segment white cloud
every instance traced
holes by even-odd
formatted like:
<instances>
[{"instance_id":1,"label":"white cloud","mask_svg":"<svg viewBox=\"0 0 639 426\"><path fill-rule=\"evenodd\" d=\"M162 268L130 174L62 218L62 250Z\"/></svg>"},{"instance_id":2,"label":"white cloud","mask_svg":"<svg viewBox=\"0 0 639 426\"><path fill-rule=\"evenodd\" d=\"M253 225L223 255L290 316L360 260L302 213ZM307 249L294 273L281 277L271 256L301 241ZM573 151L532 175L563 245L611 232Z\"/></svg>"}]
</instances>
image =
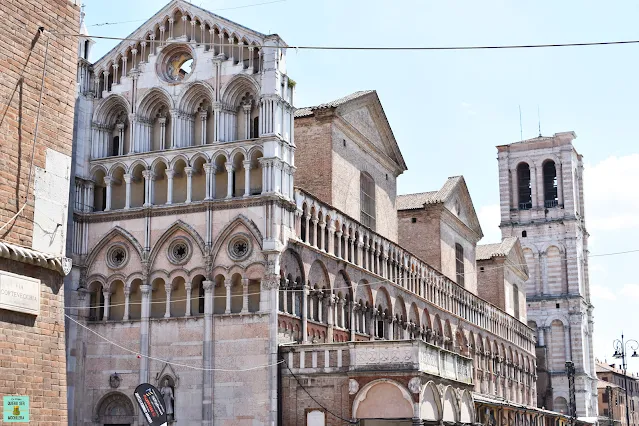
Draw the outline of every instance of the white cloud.
<instances>
[{"instance_id":1,"label":"white cloud","mask_svg":"<svg viewBox=\"0 0 639 426\"><path fill-rule=\"evenodd\" d=\"M594 165L585 164L584 176L587 227L591 230L611 231L618 230L639 229L639 216L637 212L639 208L639 197L636 185L639 180L639 153L620 157L612 156Z\"/></svg>"},{"instance_id":2,"label":"white cloud","mask_svg":"<svg viewBox=\"0 0 639 426\"><path fill-rule=\"evenodd\" d=\"M499 227L500 221L500 204L484 205L480 207L477 214L482 230L484 234L484 238L481 240L481 244L501 242L501 231Z\"/></svg>"},{"instance_id":3,"label":"white cloud","mask_svg":"<svg viewBox=\"0 0 639 426\"><path fill-rule=\"evenodd\" d=\"M613 301L616 300L616 295L608 288L597 285L591 285L590 288L592 298L594 299L593 302L596 306L597 302L597 299L601 299Z\"/></svg>"}]
</instances>

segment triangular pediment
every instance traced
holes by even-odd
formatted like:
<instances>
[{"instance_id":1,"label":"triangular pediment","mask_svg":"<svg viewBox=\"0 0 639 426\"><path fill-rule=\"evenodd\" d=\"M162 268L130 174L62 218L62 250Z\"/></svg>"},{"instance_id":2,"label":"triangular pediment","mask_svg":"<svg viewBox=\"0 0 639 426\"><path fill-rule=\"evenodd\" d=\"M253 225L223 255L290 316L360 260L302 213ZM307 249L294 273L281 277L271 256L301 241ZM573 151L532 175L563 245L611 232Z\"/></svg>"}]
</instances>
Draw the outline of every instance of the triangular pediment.
<instances>
[{"instance_id":1,"label":"triangular pediment","mask_svg":"<svg viewBox=\"0 0 639 426\"><path fill-rule=\"evenodd\" d=\"M187 16L199 23L203 23L222 32L232 35L237 39L243 39L249 44L262 45L266 35L250 29L207 10L185 1L181 0L172 0L126 37L126 39L117 45L95 63L94 69L102 68L110 62L113 62L117 57L133 47L140 44L139 40L145 40L149 41L149 35L154 34L158 28L164 26L167 35L170 29L166 28L168 19L173 18L178 14L181 16ZM181 34L174 34L174 39L179 40ZM197 31L200 31L199 26Z\"/></svg>"},{"instance_id":2,"label":"triangular pediment","mask_svg":"<svg viewBox=\"0 0 639 426\"><path fill-rule=\"evenodd\" d=\"M407 168L400 150L378 96L375 91L371 91L365 94L347 102L343 103L337 107L337 114L350 129L374 151L392 161L395 165L399 175Z\"/></svg>"},{"instance_id":3,"label":"triangular pediment","mask_svg":"<svg viewBox=\"0 0 639 426\"><path fill-rule=\"evenodd\" d=\"M444 207L457 217L480 238L484 236L467 186L463 176L449 178L439 192L441 196L440 200L444 203Z\"/></svg>"}]
</instances>

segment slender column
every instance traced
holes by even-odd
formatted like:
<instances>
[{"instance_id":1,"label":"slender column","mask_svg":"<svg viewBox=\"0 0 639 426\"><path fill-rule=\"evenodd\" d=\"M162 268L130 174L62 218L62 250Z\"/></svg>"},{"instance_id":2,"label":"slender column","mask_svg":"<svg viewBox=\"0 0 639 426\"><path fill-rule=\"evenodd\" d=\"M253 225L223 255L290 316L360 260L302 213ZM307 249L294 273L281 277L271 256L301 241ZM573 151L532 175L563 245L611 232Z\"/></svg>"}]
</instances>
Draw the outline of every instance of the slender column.
<instances>
[{"instance_id":1,"label":"slender column","mask_svg":"<svg viewBox=\"0 0 639 426\"><path fill-rule=\"evenodd\" d=\"M171 316L170 309L171 295L172 291L172 287L171 283L166 283L165 286L166 298L165 311L164 318L168 318Z\"/></svg>"},{"instance_id":2,"label":"slender column","mask_svg":"<svg viewBox=\"0 0 639 426\"><path fill-rule=\"evenodd\" d=\"M251 137L250 131L251 125L250 126L251 116L251 112L252 104L249 100L247 102L243 104L244 120L244 125L245 139L250 139Z\"/></svg>"},{"instance_id":3,"label":"slender column","mask_svg":"<svg viewBox=\"0 0 639 426\"><path fill-rule=\"evenodd\" d=\"M558 203L559 207L564 205L563 186L562 164L560 163L555 163L555 168L557 183L557 195Z\"/></svg>"},{"instance_id":4,"label":"slender column","mask_svg":"<svg viewBox=\"0 0 639 426\"><path fill-rule=\"evenodd\" d=\"M216 175L218 171L218 167L217 166L213 164L210 169L210 184L209 192L211 200L216 198Z\"/></svg>"},{"instance_id":5,"label":"slender column","mask_svg":"<svg viewBox=\"0 0 639 426\"><path fill-rule=\"evenodd\" d=\"M564 334L565 343L564 341L565 347L565 357L566 361L572 360L571 352L570 347L571 342L570 335L570 326L565 324L564 329Z\"/></svg>"},{"instance_id":6,"label":"slender column","mask_svg":"<svg viewBox=\"0 0 639 426\"><path fill-rule=\"evenodd\" d=\"M109 317L110 303L110 295L111 295L110 291L106 290L107 291L103 291L104 300L103 321L108 321Z\"/></svg>"},{"instance_id":7,"label":"slender column","mask_svg":"<svg viewBox=\"0 0 639 426\"><path fill-rule=\"evenodd\" d=\"M215 44L214 29L212 28L209 29L210 41L210 45L207 47L206 48L207 51L213 51L213 55L215 55L214 42Z\"/></svg>"},{"instance_id":8,"label":"slender column","mask_svg":"<svg viewBox=\"0 0 639 426\"><path fill-rule=\"evenodd\" d=\"M251 70L253 70L253 54L254 48L253 46L249 46L248 48L249 56L249 63L248 68Z\"/></svg>"},{"instance_id":9,"label":"slender column","mask_svg":"<svg viewBox=\"0 0 639 426\"><path fill-rule=\"evenodd\" d=\"M308 302L309 292L309 285L303 285L302 298L302 343L308 343L308 310L309 306Z\"/></svg>"},{"instance_id":10,"label":"slender column","mask_svg":"<svg viewBox=\"0 0 639 426\"><path fill-rule=\"evenodd\" d=\"M192 281L187 281L189 282L185 282L186 302L185 317L187 317L191 316L191 301Z\"/></svg>"},{"instance_id":11,"label":"slender column","mask_svg":"<svg viewBox=\"0 0 639 426\"><path fill-rule=\"evenodd\" d=\"M175 172L172 170L165 170L165 172L167 179L167 199L166 204L168 205L172 204L173 190L173 179Z\"/></svg>"},{"instance_id":12,"label":"slender column","mask_svg":"<svg viewBox=\"0 0 639 426\"><path fill-rule=\"evenodd\" d=\"M231 163L227 162L225 164L228 175L227 182L227 193L226 198L232 198L233 196L233 173L235 170L234 165Z\"/></svg>"},{"instance_id":13,"label":"slender column","mask_svg":"<svg viewBox=\"0 0 639 426\"><path fill-rule=\"evenodd\" d=\"M250 179L251 161L247 160L243 162L243 163L245 174L245 189L244 196L250 196Z\"/></svg>"},{"instance_id":14,"label":"slender column","mask_svg":"<svg viewBox=\"0 0 639 426\"><path fill-rule=\"evenodd\" d=\"M243 278L242 281L243 294L243 298L242 313L247 313L248 311L248 297L249 279L247 278Z\"/></svg>"},{"instance_id":15,"label":"slender column","mask_svg":"<svg viewBox=\"0 0 639 426\"><path fill-rule=\"evenodd\" d=\"M114 63L112 66L113 70L113 84L119 84L119 80L118 73L119 64L118 63Z\"/></svg>"},{"instance_id":16,"label":"slender column","mask_svg":"<svg viewBox=\"0 0 639 426\"><path fill-rule=\"evenodd\" d=\"M309 242L310 230L310 217L308 213L307 214L305 217L305 234L303 237L305 242L309 244L311 244L310 240Z\"/></svg>"},{"instance_id":17,"label":"slender column","mask_svg":"<svg viewBox=\"0 0 639 426\"><path fill-rule=\"evenodd\" d=\"M149 53L150 55L154 55L156 54L155 47L155 34L151 34L150 36L149 34L150 44L150 49Z\"/></svg>"},{"instance_id":18,"label":"slender column","mask_svg":"<svg viewBox=\"0 0 639 426\"><path fill-rule=\"evenodd\" d=\"M141 41L141 54L140 63L146 63L146 51L147 41L143 41L142 43Z\"/></svg>"},{"instance_id":19,"label":"slender column","mask_svg":"<svg viewBox=\"0 0 639 426\"><path fill-rule=\"evenodd\" d=\"M105 176L104 178L104 182L106 186L106 205L104 210L107 211L111 210L111 202L112 188L113 178L109 176Z\"/></svg>"},{"instance_id":20,"label":"slender column","mask_svg":"<svg viewBox=\"0 0 639 426\"><path fill-rule=\"evenodd\" d=\"M137 48L132 48L134 49L131 49L132 58L133 62L133 69L136 69L137 64L136 62Z\"/></svg>"},{"instance_id":21,"label":"slender column","mask_svg":"<svg viewBox=\"0 0 639 426\"><path fill-rule=\"evenodd\" d=\"M104 85L104 90L102 91L110 91L108 85L108 80L109 72L107 71L103 71Z\"/></svg>"},{"instance_id":22,"label":"slender column","mask_svg":"<svg viewBox=\"0 0 639 426\"><path fill-rule=\"evenodd\" d=\"M231 60L233 65L235 62L234 54L233 50L233 46L235 42L235 38L234 37L230 37L229 40L230 50L229 48L230 53L230 57L229 60Z\"/></svg>"},{"instance_id":23,"label":"slender column","mask_svg":"<svg viewBox=\"0 0 639 426\"><path fill-rule=\"evenodd\" d=\"M225 278L224 285L225 285L226 293L226 306L225 313L227 314L231 313L231 284L230 278Z\"/></svg>"},{"instance_id":24,"label":"slender column","mask_svg":"<svg viewBox=\"0 0 639 426\"><path fill-rule=\"evenodd\" d=\"M318 239L320 246L320 250L325 251L326 245L326 241L324 241L326 236L325 233L326 224L324 220L323 220L318 224L320 225L318 234L320 234L321 239Z\"/></svg>"},{"instance_id":25,"label":"slender column","mask_svg":"<svg viewBox=\"0 0 639 426\"><path fill-rule=\"evenodd\" d=\"M341 242L342 232L338 230L334 235L334 238L337 238L337 249L335 253L335 256L339 258L343 257L342 256L341 249Z\"/></svg>"},{"instance_id":26,"label":"slender column","mask_svg":"<svg viewBox=\"0 0 639 426\"><path fill-rule=\"evenodd\" d=\"M129 311L130 293L130 289L128 286L124 288L125 303L124 310L123 321L128 321L129 317Z\"/></svg>"},{"instance_id":27,"label":"slender column","mask_svg":"<svg viewBox=\"0 0 639 426\"><path fill-rule=\"evenodd\" d=\"M180 19L182 19L183 27L183 35L182 35L185 39L187 36L187 24L186 26L187 16L185 15Z\"/></svg>"},{"instance_id":28,"label":"slender column","mask_svg":"<svg viewBox=\"0 0 639 426\"><path fill-rule=\"evenodd\" d=\"M160 124L160 147L162 150L166 149L166 117L160 117L159 116L158 121Z\"/></svg>"},{"instance_id":29,"label":"slender column","mask_svg":"<svg viewBox=\"0 0 639 426\"><path fill-rule=\"evenodd\" d=\"M187 179L187 188L186 203L190 203L192 198L192 180L193 168L191 167L185 167L184 169Z\"/></svg>"},{"instance_id":30,"label":"slender column","mask_svg":"<svg viewBox=\"0 0 639 426\"><path fill-rule=\"evenodd\" d=\"M124 209L129 209L130 207L131 195L131 185L132 175L130 174L124 174L123 176L126 186L125 204Z\"/></svg>"},{"instance_id":31,"label":"slender column","mask_svg":"<svg viewBox=\"0 0 639 426\"><path fill-rule=\"evenodd\" d=\"M531 163L530 167L531 189L531 195L532 207L533 209L539 207L538 198L538 187L537 170L537 166Z\"/></svg>"},{"instance_id":32,"label":"slender column","mask_svg":"<svg viewBox=\"0 0 639 426\"><path fill-rule=\"evenodd\" d=\"M145 180L145 199L144 206L147 207L152 205L152 195L151 186L153 185L154 175L152 171L148 170L144 170L143 172L143 176Z\"/></svg>"},{"instance_id":33,"label":"slender column","mask_svg":"<svg viewBox=\"0 0 639 426\"><path fill-rule=\"evenodd\" d=\"M323 293L320 291L318 295L317 294L318 302L317 306L318 310L317 314L318 320L321 324L323 321L323 307L325 302L322 300L325 298Z\"/></svg>"},{"instance_id":34,"label":"slender column","mask_svg":"<svg viewBox=\"0 0 639 426\"><path fill-rule=\"evenodd\" d=\"M122 77L128 76L127 75L127 63L128 59L126 55L123 54L122 59L122 68L123 66L122 73Z\"/></svg>"},{"instance_id":35,"label":"slender column","mask_svg":"<svg viewBox=\"0 0 639 426\"><path fill-rule=\"evenodd\" d=\"M195 35L194 37L196 21L195 20L191 20L190 22L191 26L191 42L195 42Z\"/></svg>"},{"instance_id":36,"label":"slender column","mask_svg":"<svg viewBox=\"0 0 639 426\"><path fill-rule=\"evenodd\" d=\"M214 141L218 143L221 139L220 128L221 130L221 106L219 103L215 103L213 107L214 117Z\"/></svg>"},{"instance_id":37,"label":"slender column","mask_svg":"<svg viewBox=\"0 0 639 426\"><path fill-rule=\"evenodd\" d=\"M133 154L135 151L134 147L136 140L135 134L138 129L138 122L135 114L130 114L129 117L130 126L129 127L130 130L129 135L129 154Z\"/></svg>"},{"instance_id":38,"label":"slender column","mask_svg":"<svg viewBox=\"0 0 639 426\"><path fill-rule=\"evenodd\" d=\"M85 212L89 212L93 211L94 207L94 186L95 186L93 181L88 181L87 183L86 181L87 195L85 201Z\"/></svg>"},{"instance_id":39,"label":"slender column","mask_svg":"<svg viewBox=\"0 0 639 426\"><path fill-rule=\"evenodd\" d=\"M212 198L211 195L211 186L214 186L214 182L213 184L211 184L212 170L213 166L210 164L204 164L204 168L206 176L205 200L209 200Z\"/></svg>"},{"instance_id":40,"label":"slender column","mask_svg":"<svg viewBox=\"0 0 639 426\"><path fill-rule=\"evenodd\" d=\"M160 37L160 45L163 45L165 41L166 43L167 38L165 37L165 33L166 29L165 26L161 26L159 27Z\"/></svg>"},{"instance_id":41,"label":"slender column","mask_svg":"<svg viewBox=\"0 0 639 426\"><path fill-rule=\"evenodd\" d=\"M328 227L328 253L332 255L335 255L335 228L332 221L331 222Z\"/></svg>"},{"instance_id":42,"label":"slender column","mask_svg":"<svg viewBox=\"0 0 639 426\"><path fill-rule=\"evenodd\" d=\"M317 218L313 218L311 222L312 222L313 230L314 230L312 238L312 240L310 243L313 247L317 247L318 235L317 237L318 231L318 226L317 228L318 220Z\"/></svg>"},{"instance_id":43,"label":"slender column","mask_svg":"<svg viewBox=\"0 0 639 426\"><path fill-rule=\"evenodd\" d=\"M121 156L123 155L124 137L124 123L117 123L116 128L117 126L119 138L118 152L118 155Z\"/></svg>"},{"instance_id":44,"label":"slender column","mask_svg":"<svg viewBox=\"0 0 639 426\"><path fill-rule=\"evenodd\" d=\"M207 125L207 118L208 112L205 110L201 110L199 114L201 122L201 145L206 145L206 137L207 133L206 129Z\"/></svg>"},{"instance_id":45,"label":"slender column","mask_svg":"<svg viewBox=\"0 0 639 426\"><path fill-rule=\"evenodd\" d=\"M212 343L213 325L213 293L214 281L204 281L203 285L205 293L204 314L204 331L203 354L203 368L210 369L213 364L213 347ZM202 414L203 424L208 425L212 424L213 413L212 406L213 374L203 374L202 405Z\"/></svg>"}]
</instances>

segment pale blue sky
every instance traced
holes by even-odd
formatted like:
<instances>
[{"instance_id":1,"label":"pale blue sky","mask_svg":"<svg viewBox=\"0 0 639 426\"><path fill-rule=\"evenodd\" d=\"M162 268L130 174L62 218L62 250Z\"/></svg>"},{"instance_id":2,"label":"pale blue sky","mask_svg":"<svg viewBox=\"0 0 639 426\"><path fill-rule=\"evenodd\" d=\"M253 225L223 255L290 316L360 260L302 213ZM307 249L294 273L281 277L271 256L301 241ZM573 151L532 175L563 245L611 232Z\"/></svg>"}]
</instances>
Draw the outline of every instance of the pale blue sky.
<instances>
[{"instance_id":1,"label":"pale blue sky","mask_svg":"<svg viewBox=\"0 0 639 426\"><path fill-rule=\"evenodd\" d=\"M377 90L409 169L399 179L400 194L438 189L448 176L464 174L486 236L482 243L499 241L497 164L495 146L520 140L519 104L522 110L524 139L537 136L537 107L540 111L543 135L570 130L577 132L576 147L586 161L586 217L592 254L639 249L639 150L636 134L639 92L638 45L493 51L387 52L288 51L288 71L296 81L296 107L325 102L358 90L373 89ZM434 46L528 44L639 39L636 32L639 2L551 1L521 2L492 1L370 0L293 0L234 10L216 10L268 1L264 0L206 0L195 3L248 27L264 33L277 33L290 45L373 46ZM639 253L591 258L590 280L595 308L595 355L611 362L612 342L624 330L629 337L639 338L639 280L633 266L639 263ZM166 3L158 0L86 0L86 20L91 35L127 36L142 22L96 27L91 24L149 18ZM91 59L95 60L114 46L114 41L98 40ZM639 361L632 361L629 368L639 372Z\"/></svg>"}]
</instances>

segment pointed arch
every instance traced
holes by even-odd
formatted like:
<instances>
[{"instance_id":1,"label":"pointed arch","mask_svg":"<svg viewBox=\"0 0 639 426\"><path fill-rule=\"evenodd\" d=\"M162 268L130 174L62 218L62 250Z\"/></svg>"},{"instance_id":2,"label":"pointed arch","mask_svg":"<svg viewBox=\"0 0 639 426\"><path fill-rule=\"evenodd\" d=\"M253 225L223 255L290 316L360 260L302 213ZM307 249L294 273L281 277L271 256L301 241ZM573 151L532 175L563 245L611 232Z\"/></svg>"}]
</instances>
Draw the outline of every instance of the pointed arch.
<instances>
[{"instance_id":1,"label":"pointed arch","mask_svg":"<svg viewBox=\"0 0 639 426\"><path fill-rule=\"evenodd\" d=\"M93 122L108 125L114 124L119 115L123 112L125 113L128 120L128 116L131 112L131 106L129 101L124 96L117 94L112 94L100 101L96 107L92 118Z\"/></svg>"},{"instance_id":2,"label":"pointed arch","mask_svg":"<svg viewBox=\"0 0 639 426\"><path fill-rule=\"evenodd\" d=\"M459 415L459 402L452 387L449 385L444 389L442 399L442 416L441 420L446 423L457 423Z\"/></svg>"},{"instance_id":3,"label":"pointed arch","mask_svg":"<svg viewBox=\"0 0 639 426\"><path fill-rule=\"evenodd\" d=\"M99 239L99 241L90 252L87 258L88 269L90 270L91 266L95 260L98 253L112 241L115 237L119 236L126 240L135 250L141 261L143 258L143 248L134 236L126 230L119 226L116 226Z\"/></svg>"},{"instance_id":4,"label":"pointed arch","mask_svg":"<svg viewBox=\"0 0 639 426\"><path fill-rule=\"evenodd\" d=\"M168 109L170 110L174 109L174 103L171 97L166 90L158 87L154 87L147 92L139 101L136 110L138 115L145 119L152 119L152 114L156 109L157 103L165 103Z\"/></svg>"},{"instance_id":5,"label":"pointed arch","mask_svg":"<svg viewBox=\"0 0 639 426\"><path fill-rule=\"evenodd\" d=\"M177 106L178 110L190 114L195 114L198 110L203 102L207 102L209 106L213 103L215 96L213 87L203 81L195 81L197 82L192 82L187 85L179 98Z\"/></svg>"},{"instance_id":6,"label":"pointed arch","mask_svg":"<svg viewBox=\"0 0 639 426\"><path fill-rule=\"evenodd\" d=\"M465 424L475 424L475 406L474 401L472 395L467 389L462 392L460 403L460 415L459 422Z\"/></svg>"},{"instance_id":7,"label":"pointed arch","mask_svg":"<svg viewBox=\"0 0 639 426\"><path fill-rule=\"evenodd\" d=\"M181 220L177 220L167 229L154 245L154 247L149 256L149 265L153 266L154 263L157 256L165 242L176 232L180 230L186 233L190 236L200 249L202 256L205 256L205 244L203 239L195 229L183 221Z\"/></svg>"},{"instance_id":8,"label":"pointed arch","mask_svg":"<svg viewBox=\"0 0 639 426\"><path fill-rule=\"evenodd\" d=\"M258 82L252 77L242 74L238 74L231 78L221 91L221 95L220 99L229 106L234 107L238 105L242 97L243 97L247 91L255 96L259 96L260 90Z\"/></svg>"},{"instance_id":9,"label":"pointed arch","mask_svg":"<svg viewBox=\"0 0 639 426\"><path fill-rule=\"evenodd\" d=\"M262 249L263 237L259 229L255 223L242 214L238 214L232 221L228 223L220 233L212 245L211 254L215 258L225 240L231 235L238 226L242 225L251 233L252 237L256 240L260 250Z\"/></svg>"}]
</instances>

